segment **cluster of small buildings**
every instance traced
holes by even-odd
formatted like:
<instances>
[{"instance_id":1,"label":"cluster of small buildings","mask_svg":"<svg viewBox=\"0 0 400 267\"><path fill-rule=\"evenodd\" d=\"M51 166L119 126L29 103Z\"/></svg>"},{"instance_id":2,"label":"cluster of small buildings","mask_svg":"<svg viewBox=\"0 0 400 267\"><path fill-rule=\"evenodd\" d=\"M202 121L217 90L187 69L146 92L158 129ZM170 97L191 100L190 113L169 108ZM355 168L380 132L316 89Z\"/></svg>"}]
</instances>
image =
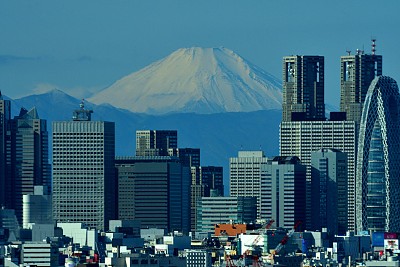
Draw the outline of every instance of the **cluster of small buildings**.
<instances>
[{"instance_id":1,"label":"cluster of small buildings","mask_svg":"<svg viewBox=\"0 0 400 267\"><path fill-rule=\"evenodd\" d=\"M115 126L113 122L92 121L92 111L85 108L83 101L79 109L75 110L71 121L57 121L52 123L52 165L49 164L49 144L46 120L40 119L35 108L30 110L22 109L19 115L11 119L11 102L0 97L0 238L0 266L81 266L250 266L272 265L279 266L399 266L398 234L400 230L400 96L396 82L389 77L382 76L382 56L376 55L374 39L371 55L358 50L356 54L341 57L341 93L340 112L332 112L326 119L324 97L324 56L289 56L283 58L283 113L280 128L280 152L278 156L266 157L262 151L241 151L229 161L229 195L224 192L222 166L201 166L199 148L179 148L176 130L141 130L136 132L136 156L119 157L115 155Z\"/></svg>"}]
</instances>

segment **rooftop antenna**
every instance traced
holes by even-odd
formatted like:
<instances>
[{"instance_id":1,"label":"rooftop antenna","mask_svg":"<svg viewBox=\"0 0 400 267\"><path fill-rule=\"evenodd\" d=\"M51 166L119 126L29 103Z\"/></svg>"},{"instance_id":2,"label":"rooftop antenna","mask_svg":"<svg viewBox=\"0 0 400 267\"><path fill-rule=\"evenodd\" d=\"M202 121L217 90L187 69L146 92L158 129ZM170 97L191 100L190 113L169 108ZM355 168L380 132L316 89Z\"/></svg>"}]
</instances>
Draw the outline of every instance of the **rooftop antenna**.
<instances>
[{"instance_id":1,"label":"rooftop antenna","mask_svg":"<svg viewBox=\"0 0 400 267\"><path fill-rule=\"evenodd\" d=\"M85 101L83 98L81 102L79 105L80 109L78 109L74 110L72 119L74 120L72 121L91 121L91 114L94 111L85 109Z\"/></svg>"},{"instance_id":2,"label":"rooftop antenna","mask_svg":"<svg viewBox=\"0 0 400 267\"><path fill-rule=\"evenodd\" d=\"M350 57L351 53L351 50L346 50L347 53Z\"/></svg>"},{"instance_id":3,"label":"rooftop antenna","mask_svg":"<svg viewBox=\"0 0 400 267\"><path fill-rule=\"evenodd\" d=\"M376 39L377 38L373 37L371 39L372 42L371 47L372 55L375 55L376 51Z\"/></svg>"}]
</instances>

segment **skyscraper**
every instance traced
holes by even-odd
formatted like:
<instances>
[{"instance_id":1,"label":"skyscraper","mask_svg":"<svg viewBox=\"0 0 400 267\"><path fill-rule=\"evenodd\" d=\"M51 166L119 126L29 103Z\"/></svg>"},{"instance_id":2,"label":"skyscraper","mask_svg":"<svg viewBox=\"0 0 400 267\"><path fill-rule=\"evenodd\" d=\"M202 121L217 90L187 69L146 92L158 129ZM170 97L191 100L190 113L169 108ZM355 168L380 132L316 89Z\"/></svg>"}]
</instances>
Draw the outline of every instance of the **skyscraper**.
<instances>
[{"instance_id":1,"label":"skyscraper","mask_svg":"<svg viewBox=\"0 0 400 267\"><path fill-rule=\"evenodd\" d=\"M341 88L340 111L346 112L347 120L355 121L359 124L364 101L369 87L373 79L378 76L382 75L382 55L375 55L374 45L372 54L366 54L358 49L355 55L341 56Z\"/></svg>"},{"instance_id":2,"label":"skyscraper","mask_svg":"<svg viewBox=\"0 0 400 267\"><path fill-rule=\"evenodd\" d=\"M303 120L323 120L325 117L324 90L324 56L297 56L288 56L283 58L283 110L282 121Z\"/></svg>"},{"instance_id":3,"label":"skyscraper","mask_svg":"<svg viewBox=\"0 0 400 267\"><path fill-rule=\"evenodd\" d=\"M341 121L302 121L282 122L280 126L280 156L296 156L300 158L302 164L307 165L307 194L308 196L306 205L307 213L306 229L311 227L311 166L311 153L324 148L334 148L346 153L348 157L348 230L354 230L355 224L355 178L356 140L355 131L356 133L356 126L354 121Z\"/></svg>"},{"instance_id":4,"label":"skyscraper","mask_svg":"<svg viewBox=\"0 0 400 267\"><path fill-rule=\"evenodd\" d=\"M192 231L196 231L196 218L197 214L196 211L198 202L202 197L219 196L217 197L223 196L224 191L223 178L223 167L215 166L198 166L196 167L191 167L192 182L191 185L191 227Z\"/></svg>"},{"instance_id":5,"label":"skyscraper","mask_svg":"<svg viewBox=\"0 0 400 267\"><path fill-rule=\"evenodd\" d=\"M35 107L28 111L27 109L21 108L20 114L11 120L11 153L12 171L10 184L12 185L11 192L14 198L13 202L16 215L20 223L22 223L23 207L23 195L34 194L34 186L44 186L47 188L51 188L51 173L48 152L48 139L47 124L46 120L40 119Z\"/></svg>"},{"instance_id":6,"label":"skyscraper","mask_svg":"<svg viewBox=\"0 0 400 267\"><path fill-rule=\"evenodd\" d=\"M327 228L328 232L334 235L340 234L342 235L346 233L347 227L348 203L347 198L348 174L347 170L348 166L347 159L347 154L335 149L324 149L326 148L311 153L311 183L312 187L311 194L312 226L311 230L322 231L322 228Z\"/></svg>"},{"instance_id":7,"label":"skyscraper","mask_svg":"<svg viewBox=\"0 0 400 267\"><path fill-rule=\"evenodd\" d=\"M108 228L108 220L116 218L115 195L115 168L114 164L115 154L115 127L113 122L95 121L91 121L91 115L92 111L85 108L82 102L79 109L75 110L73 117L73 121L63 121L53 122L53 215L55 220L60 223L67 222L75 222L84 223L89 226L104 230Z\"/></svg>"},{"instance_id":8,"label":"skyscraper","mask_svg":"<svg viewBox=\"0 0 400 267\"><path fill-rule=\"evenodd\" d=\"M347 153L348 157L348 224L349 230L354 230L355 224L355 178L356 138L356 122L352 121L345 121L344 113L331 112L331 117L329 121L325 119L324 88L324 58L321 56L291 56L283 58L283 102L282 106L283 110L282 122L280 126L280 156L296 156L300 158L302 164L307 165L307 181L306 185L307 196L306 207L307 219L305 225L306 228L311 227L311 153L319 150L323 148L332 148Z\"/></svg>"},{"instance_id":9,"label":"skyscraper","mask_svg":"<svg viewBox=\"0 0 400 267\"><path fill-rule=\"evenodd\" d=\"M11 191L9 190L12 189L5 186L10 184L10 180L5 179L11 176L9 163L6 158L10 156L10 151L7 147L7 143L9 140L9 125L11 117L11 104L9 100L4 100L0 90L0 206L5 206L10 209L11 200L9 199L10 195L6 193Z\"/></svg>"},{"instance_id":10,"label":"skyscraper","mask_svg":"<svg viewBox=\"0 0 400 267\"><path fill-rule=\"evenodd\" d=\"M267 164L268 158L265 156L263 151L238 151L238 157L234 158L230 158L230 195L233 197L239 197L237 196L246 197L256 197L257 201L257 218L260 218L261 210L261 178L263 165Z\"/></svg>"},{"instance_id":11,"label":"skyscraper","mask_svg":"<svg viewBox=\"0 0 400 267\"><path fill-rule=\"evenodd\" d=\"M396 81L389 77L381 76L374 79L371 84L366 95L360 125L360 132L358 144L356 184L356 206L357 230L374 230L390 232L396 232L400 231L400 184L399 180L400 174L400 96L398 87Z\"/></svg>"},{"instance_id":12,"label":"skyscraper","mask_svg":"<svg viewBox=\"0 0 400 267\"><path fill-rule=\"evenodd\" d=\"M116 166L118 174L118 207L119 219L126 220L140 220L143 227L157 227L166 229L169 231L178 231L189 232L190 222L190 171L188 167L182 165L179 158L166 156L149 156L147 157L128 157L116 159Z\"/></svg>"},{"instance_id":13,"label":"skyscraper","mask_svg":"<svg viewBox=\"0 0 400 267\"><path fill-rule=\"evenodd\" d=\"M306 218L306 210L305 206L306 202L306 166L302 165L298 157L278 157L268 160L268 164L263 164L261 171L261 195L260 199L261 205L261 211L260 218L266 220L274 219L276 227L291 228L298 221L304 222Z\"/></svg>"},{"instance_id":14,"label":"skyscraper","mask_svg":"<svg viewBox=\"0 0 400 267\"><path fill-rule=\"evenodd\" d=\"M177 148L178 139L176 130L137 130L136 133L136 156L169 156L169 149L173 148Z\"/></svg>"}]
</instances>

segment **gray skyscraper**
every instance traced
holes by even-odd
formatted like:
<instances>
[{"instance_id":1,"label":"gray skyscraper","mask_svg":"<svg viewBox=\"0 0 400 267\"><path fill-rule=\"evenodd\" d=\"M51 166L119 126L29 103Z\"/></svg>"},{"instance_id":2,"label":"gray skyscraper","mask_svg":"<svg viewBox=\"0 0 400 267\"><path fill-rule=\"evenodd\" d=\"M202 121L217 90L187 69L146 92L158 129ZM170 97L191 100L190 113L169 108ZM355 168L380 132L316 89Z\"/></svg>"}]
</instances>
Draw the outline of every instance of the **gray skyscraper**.
<instances>
[{"instance_id":1,"label":"gray skyscraper","mask_svg":"<svg viewBox=\"0 0 400 267\"><path fill-rule=\"evenodd\" d=\"M396 81L389 77L381 76L374 79L371 84L366 95L361 120L357 159L356 188L356 206L357 230L373 230L391 232L400 232L400 184L399 180L400 174L400 96L398 87Z\"/></svg>"},{"instance_id":2,"label":"gray skyscraper","mask_svg":"<svg viewBox=\"0 0 400 267\"><path fill-rule=\"evenodd\" d=\"M136 156L169 156L169 149L173 148L177 148L178 139L176 130L137 130L136 133Z\"/></svg>"},{"instance_id":3,"label":"gray skyscraper","mask_svg":"<svg viewBox=\"0 0 400 267\"><path fill-rule=\"evenodd\" d=\"M22 223L23 204L23 195L34 194L34 186L42 186L51 187L51 173L48 152L48 136L46 120L40 119L37 112L36 107L29 110L22 108L19 115L14 118L11 122L11 159L12 164L11 183L12 187L11 190L13 197L14 207L19 222Z\"/></svg>"},{"instance_id":4,"label":"gray skyscraper","mask_svg":"<svg viewBox=\"0 0 400 267\"><path fill-rule=\"evenodd\" d=\"M260 218L266 220L273 219L277 227L292 228L298 220L304 222L306 218L306 210L305 206L306 202L306 166L301 164L298 157L275 157L272 159L268 160L268 164L262 165L261 172L261 195L260 199L261 205L261 213Z\"/></svg>"},{"instance_id":5,"label":"gray skyscraper","mask_svg":"<svg viewBox=\"0 0 400 267\"><path fill-rule=\"evenodd\" d=\"M291 122L282 122L280 126L280 156L296 156L300 158L302 164L307 165L307 193L308 197L306 206L307 210L307 219L306 228L311 227L311 166L311 153L324 148L333 148L341 151L347 153L348 157L348 224L349 230L354 230L355 224L355 170L356 148L356 126L354 121L295 121Z\"/></svg>"},{"instance_id":6,"label":"gray skyscraper","mask_svg":"<svg viewBox=\"0 0 400 267\"><path fill-rule=\"evenodd\" d=\"M347 210L348 201L347 200L348 192L347 188L348 184L348 169L347 154L335 149L323 149L311 153L311 182L312 186L311 195L311 200L312 230L322 231L322 228L327 228L330 233L335 235L340 234L342 235L346 233L347 227L347 219L348 215Z\"/></svg>"},{"instance_id":7,"label":"gray skyscraper","mask_svg":"<svg viewBox=\"0 0 400 267\"><path fill-rule=\"evenodd\" d=\"M143 227L157 227L166 229L169 231L178 231L189 232L190 222L190 172L189 167L183 166L178 157L160 156L155 156L151 157L138 157L116 158L116 166L118 173L118 207L119 219L126 220L140 220Z\"/></svg>"},{"instance_id":8,"label":"gray skyscraper","mask_svg":"<svg viewBox=\"0 0 400 267\"><path fill-rule=\"evenodd\" d=\"M282 121L303 120L323 120L325 117L324 90L324 56L297 56L288 56L283 58L283 110Z\"/></svg>"},{"instance_id":9,"label":"gray skyscraper","mask_svg":"<svg viewBox=\"0 0 400 267\"><path fill-rule=\"evenodd\" d=\"M82 102L79 110L75 110L73 117L73 121L63 121L53 122L53 213L54 219L58 222L79 222L98 229L108 229L108 220L116 218L115 195L115 168L114 164L115 154L115 127L113 122L95 121L91 121L91 110L86 110Z\"/></svg>"},{"instance_id":10,"label":"gray skyscraper","mask_svg":"<svg viewBox=\"0 0 400 267\"><path fill-rule=\"evenodd\" d=\"M375 55L374 44L373 42L373 49L372 54L366 54L358 49L355 55L341 56L341 88L340 109L342 112L346 112L347 120L356 121L358 126L361 118L361 114L365 98L369 87L373 79L378 76L382 75L382 55Z\"/></svg>"},{"instance_id":11,"label":"gray skyscraper","mask_svg":"<svg viewBox=\"0 0 400 267\"><path fill-rule=\"evenodd\" d=\"M230 158L230 195L233 197L239 197L237 196L246 197L256 197L257 201L257 218L260 218L261 210L261 178L263 165L267 164L268 158L265 156L263 151L238 151L238 157L234 158Z\"/></svg>"},{"instance_id":12,"label":"gray skyscraper","mask_svg":"<svg viewBox=\"0 0 400 267\"><path fill-rule=\"evenodd\" d=\"M302 164L307 165L307 196L306 207L307 219L305 225L306 228L311 227L311 153L324 148L331 148L339 150L348 154L348 212L348 230L354 230L355 226L355 179L356 137L355 133L357 132L356 122L352 121L345 121L345 116L341 113L331 113L331 117L328 122L325 118L324 91L324 59L320 56L291 56L284 58L283 75L283 113L282 122L280 126L280 156L296 156L300 158Z\"/></svg>"}]
</instances>

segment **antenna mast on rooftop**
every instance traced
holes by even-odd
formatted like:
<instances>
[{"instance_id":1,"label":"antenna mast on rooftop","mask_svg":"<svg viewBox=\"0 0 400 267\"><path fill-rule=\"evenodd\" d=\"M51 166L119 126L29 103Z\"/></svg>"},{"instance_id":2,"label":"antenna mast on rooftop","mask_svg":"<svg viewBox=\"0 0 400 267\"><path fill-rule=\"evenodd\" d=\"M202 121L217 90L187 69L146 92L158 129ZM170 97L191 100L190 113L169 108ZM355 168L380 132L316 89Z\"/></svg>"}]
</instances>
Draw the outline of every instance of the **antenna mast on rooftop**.
<instances>
[{"instance_id":1,"label":"antenna mast on rooftop","mask_svg":"<svg viewBox=\"0 0 400 267\"><path fill-rule=\"evenodd\" d=\"M372 55L375 55L376 51L376 38L372 37L371 40L372 42L371 47Z\"/></svg>"}]
</instances>

